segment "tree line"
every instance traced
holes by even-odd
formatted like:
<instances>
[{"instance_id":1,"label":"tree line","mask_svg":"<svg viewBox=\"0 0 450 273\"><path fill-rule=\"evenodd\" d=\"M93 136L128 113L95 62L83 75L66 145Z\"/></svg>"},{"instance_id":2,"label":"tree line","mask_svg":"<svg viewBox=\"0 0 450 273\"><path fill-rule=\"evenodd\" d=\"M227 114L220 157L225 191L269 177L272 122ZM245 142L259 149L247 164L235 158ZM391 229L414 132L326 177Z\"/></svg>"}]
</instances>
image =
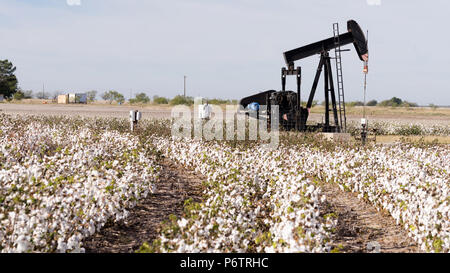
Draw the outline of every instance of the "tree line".
<instances>
[{"instance_id":1,"label":"tree line","mask_svg":"<svg viewBox=\"0 0 450 273\"><path fill-rule=\"evenodd\" d=\"M379 102L376 100L371 100L364 104L364 102L360 101L353 101L347 102L344 104L348 107L365 106L370 106L391 107L419 107L418 103L409 102L396 97L393 97L393 98ZM312 104L312 107L319 105L319 101L314 100ZM325 105L325 101L321 101L320 105L324 106ZM306 102L302 102L302 106L306 107ZM436 107L432 104L428 105L431 107Z\"/></svg>"},{"instance_id":2,"label":"tree line","mask_svg":"<svg viewBox=\"0 0 450 273\"><path fill-rule=\"evenodd\" d=\"M30 90L23 90L18 87L18 80L15 74L16 68L9 60L0 60L0 94L9 101L10 99L18 100L35 98L40 99L56 99L58 95L64 94L60 91L57 91L52 94L44 91L34 93ZM171 99L154 95L152 99L145 93L141 92L136 94L134 98L129 99L129 103L134 104L142 104L151 103L155 104L184 105L190 105L194 104L194 98L192 97L177 95ZM365 105L368 106L395 107L418 107L418 103L409 102L396 97L379 102L376 100L370 100ZM115 103L122 104L126 101L124 95L114 90L104 92L100 95L101 99L110 103L110 104ZM208 104L238 104L237 100L215 99L208 99ZM98 92L94 90L86 92L89 103L96 100ZM347 102L346 106L352 107L357 106L364 106L363 102L359 101L355 101L351 102ZM312 107L318 105L318 101L314 101ZM435 104L429 104L430 107L435 108ZM325 102L321 102L321 105L325 105Z\"/></svg>"},{"instance_id":3,"label":"tree line","mask_svg":"<svg viewBox=\"0 0 450 273\"><path fill-rule=\"evenodd\" d=\"M396 97L393 97L393 98L379 102L376 100L372 100L368 101L365 105L368 106L392 107L419 107L418 103L409 102ZM358 101L353 101L355 102L350 102L346 103L346 106L354 107L355 106L364 106L364 102Z\"/></svg>"}]
</instances>

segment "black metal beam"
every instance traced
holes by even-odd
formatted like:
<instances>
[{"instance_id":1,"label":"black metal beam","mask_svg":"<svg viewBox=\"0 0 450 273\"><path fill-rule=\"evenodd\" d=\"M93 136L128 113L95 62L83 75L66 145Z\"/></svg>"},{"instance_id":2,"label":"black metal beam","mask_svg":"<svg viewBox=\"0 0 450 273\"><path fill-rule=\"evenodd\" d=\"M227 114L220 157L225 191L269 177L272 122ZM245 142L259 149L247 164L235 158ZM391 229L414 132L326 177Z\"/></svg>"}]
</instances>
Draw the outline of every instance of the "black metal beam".
<instances>
[{"instance_id":1,"label":"black metal beam","mask_svg":"<svg viewBox=\"0 0 450 273\"><path fill-rule=\"evenodd\" d=\"M329 51L336 48L336 39L333 37L317 42L301 47L288 51L284 53L285 62L288 67L292 66L295 61L309 57L320 53ZM355 47L357 53L360 59L363 60L363 55L368 54L367 42L364 34L359 25L353 20L349 20L347 23L348 32L343 34L339 35L339 45L342 46L353 43Z\"/></svg>"},{"instance_id":2,"label":"black metal beam","mask_svg":"<svg viewBox=\"0 0 450 273\"><path fill-rule=\"evenodd\" d=\"M337 106L335 92L333 79L333 75L332 71L330 58L327 58L326 64L328 68L328 74L330 95L331 95L332 104L334 119L335 125L337 129L338 127L338 132L342 131L341 130L338 117Z\"/></svg>"},{"instance_id":3,"label":"black metal beam","mask_svg":"<svg viewBox=\"0 0 450 273\"><path fill-rule=\"evenodd\" d=\"M322 69L324 65L325 58L323 54L322 53L320 60L315 77L312 88L310 94L308 102L306 108L309 109L312 107L313 100L314 98L318 83L319 82L322 71Z\"/></svg>"},{"instance_id":4,"label":"black metal beam","mask_svg":"<svg viewBox=\"0 0 450 273\"><path fill-rule=\"evenodd\" d=\"M327 59L330 57L326 56L325 58L324 67L324 81L325 109L325 131L328 132L330 126L329 117L329 111L330 113L329 104L329 70L327 64Z\"/></svg>"},{"instance_id":5,"label":"black metal beam","mask_svg":"<svg viewBox=\"0 0 450 273\"><path fill-rule=\"evenodd\" d=\"M303 127L301 124L302 117L301 104L301 67L298 67L297 70L297 77L296 75L297 83L297 100L296 119L296 130L301 130L301 127Z\"/></svg>"},{"instance_id":6,"label":"black metal beam","mask_svg":"<svg viewBox=\"0 0 450 273\"><path fill-rule=\"evenodd\" d=\"M262 92L255 95L250 96L242 99L239 104L245 109L249 104L255 102L259 104L260 105L267 105L271 94L277 91L273 90L267 90L269 91Z\"/></svg>"},{"instance_id":7,"label":"black metal beam","mask_svg":"<svg viewBox=\"0 0 450 273\"><path fill-rule=\"evenodd\" d=\"M285 52L284 55L285 61L288 66L294 62L298 60L302 59L318 54L322 52L331 50L335 48L335 41L334 37L317 42L295 49ZM353 35L349 32L339 36L341 46L349 44L354 42Z\"/></svg>"}]
</instances>

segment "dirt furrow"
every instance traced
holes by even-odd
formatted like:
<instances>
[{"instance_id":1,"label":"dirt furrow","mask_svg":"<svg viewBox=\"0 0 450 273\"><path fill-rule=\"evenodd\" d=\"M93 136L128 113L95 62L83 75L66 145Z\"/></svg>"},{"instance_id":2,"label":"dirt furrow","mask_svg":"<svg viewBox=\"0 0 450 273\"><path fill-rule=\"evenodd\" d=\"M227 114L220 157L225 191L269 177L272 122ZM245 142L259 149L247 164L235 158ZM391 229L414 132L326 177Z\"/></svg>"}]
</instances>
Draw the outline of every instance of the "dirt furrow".
<instances>
[{"instance_id":1,"label":"dirt furrow","mask_svg":"<svg viewBox=\"0 0 450 273\"><path fill-rule=\"evenodd\" d=\"M145 242L151 242L157 237L159 228L162 222L168 220L170 213L178 217L182 216L184 200L192 197L197 202L201 201L202 178L195 173L176 165L165 158L161 163L162 167L161 175L157 185L158 191L150 196L130 211L130 216L123 222L107 224L101 231L84 240L84 247L88 253L121 253L134 252ZM355 193L342 191L335 183L322 183L321 188L328 199L321 210L325 216L337 217L338 224L333 236L333 247L340 252L352 253L367 252L394 252L399 253L419 251L416 243L408 237L406 231L396 224L392 217L386 213L359 199Z\"/></svg>"},{"instance_id":2,"label":"dirt furrow","mask_svg":"<svg viewBox=\"0 0 450 273\"><path fill-rule=\"evenodd\" d=\"M412 239L408 237L407 232L397 225L392 217L387 213L382 211L378 211L375 207L359 199L355 193L342 191L335 183L323 183L322 190L327 197L327 201L324 210L325 214L332 215L338 219L338 224L337 229L334 235L334 248L340 252L352 253L385 252L406 253L419 251L417 245Z\"/></svg>"},{"instance_id":3,"label":"dirt furrow","mask_svg":"<svg viewBox=\"0 0 450 273\"><path fill-rule=\"evenodd\" d=\"M168 220L170 214L180 217L183 211L184 201L190 198L197 202L201 201L202 186L201 185L202 180L197 174L188 171L176 165L165 158L161 163L162 170L160 178L157 184L157 192L148 196L145 200L141 200L138 205L129 211L130 213L129 217L124 221L116 223L112 222L104 226L101 231L84 240L83 245L87 253L128 253L136 251L145 242L151 242L158 236L158 229L163 221Z\"/></svg>"}]
</instances>

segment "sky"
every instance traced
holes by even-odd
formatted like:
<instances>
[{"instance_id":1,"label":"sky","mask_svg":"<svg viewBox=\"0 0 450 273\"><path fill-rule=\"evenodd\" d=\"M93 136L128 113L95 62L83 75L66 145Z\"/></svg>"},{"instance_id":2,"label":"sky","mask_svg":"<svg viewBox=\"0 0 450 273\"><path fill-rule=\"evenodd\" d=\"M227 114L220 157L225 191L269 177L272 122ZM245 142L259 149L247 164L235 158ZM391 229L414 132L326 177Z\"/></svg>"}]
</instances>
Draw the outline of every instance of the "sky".
<instances>
[{"instance_id":1,"label":"sky","mask_svg":"<svg viewBox=\"0 0 450 273\"><path fill-rule=\"evenodd\" d=\"M284 64L283 52L333 36L333 23L339 22L341 33L346 32L346 22L350 19L356 20L364 31L369 30L369 72L367 80L367 98L380 101L394 96L423 105L450 105L449 74L450 58L446 50L450 42L448 14L450 1L444 0L320 0L310 1L288 0L77 0L0 0L0 59L9 59L16 67L20 87L25 90L41 91L44 85L47 92L73 92L117 90L128 97L139 92L160 96L171 97L183 93L183 76L187 75L187 95L213 98L239 99L263 91L281 88L280 71ZM348 45L350 52L343 52L343 67L346 101L363 100L363 64L357 56L353 46ZM295 62L303 70L302 99L308 98L318 61L319 55ZM323 101L322 83L318 88L315 99ZM295 90L295 78L288 78L288 89Z\"/></svg>"}]
</instances>

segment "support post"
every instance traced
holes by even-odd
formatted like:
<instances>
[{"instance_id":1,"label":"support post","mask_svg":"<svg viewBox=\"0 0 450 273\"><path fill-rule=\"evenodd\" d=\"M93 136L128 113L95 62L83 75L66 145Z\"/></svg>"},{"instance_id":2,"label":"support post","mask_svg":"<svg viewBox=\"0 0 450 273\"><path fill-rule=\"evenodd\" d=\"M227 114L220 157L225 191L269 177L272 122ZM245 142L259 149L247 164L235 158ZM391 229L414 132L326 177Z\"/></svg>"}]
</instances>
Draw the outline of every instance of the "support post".
<instances>
[{"instance_id":1,"label":"support post","mask_svg":"<svg viewBox=\"0 0 450 273\"><path fill-rule=\"evenodd\" d=\"M142 115L141 114L139 111L135 110L131 110L130 113L130 129L133 133L134 132L138 124L138 121L141 120Z\"/></svg>"},{"instance_id":2,"label":"support post","mask_svg":"<svg viewBox=\"0 0 450 273\"><path fill-rule=\"evenodd\" d=\"M361 118L361 123L362 127L361 134L362 145L365 145L367 140L367 121L364 117L362 120Z\"/></svg>"},{"instance_id":3,"label":"support post","mask_svg":"<svg viewBox=\"0 0 450 273\"><path fill-rule=\"evenodd\" d=\"M312 106L313 101L317 87L322 71L322 69L324 65L324 56L322 53L320 60L315 77L311 91L307 105L307 109L310 109Z\"/></svg>"},{"instance_id":4,"label":"support post","mask_svg":"<svg viewBox=\"0 0 450 273\"><path fill-rule=\"evenodd\" d=\"M325 63L324 71L325 69L324 77L325 83L324 81L325 100L325 125L324 130L327 132L329 132L330 123L329 120L329 79L329 70L327 65ZM324 57L327 58L329 57Z\"/></svg>"},{"instance_id":5,"label":"support post","mask_svg":"<svg viewBox=\"0 0 450 273\"><path fill-rule=\"evenodd\" d=\"M184 76L184 96L186 99L186 80L187 76Z\"/></svg>"},{"instance_id":6,"label":"support post","mask_svg":"<svg viewBox=\"0 0 450 273\"><path fill-rule=\"evenodd\" d=\"M297 115L296 120L296 130L299 131L303 129L302 123L302 119L301 102L301 67L297 67L297 73L296 77L297 81L297 107L296 111Z\"/></svg>"},{"instance_id":7,"label":"support post","mask_svg":"<svg viewBox=\"0 0 450 273\"><path fill-rule=\"evenodd\" d=\"M333 75L332 71L330 58L328 56L326 63L328 70L329 76L328 74L329 84L329 89L331 97L332 102L333 114L335 124L336 128L336 132L341 132L341 128L342 129L339 123L337 107L335 93L333 79Z\"/></svg>"}]
</instances>

